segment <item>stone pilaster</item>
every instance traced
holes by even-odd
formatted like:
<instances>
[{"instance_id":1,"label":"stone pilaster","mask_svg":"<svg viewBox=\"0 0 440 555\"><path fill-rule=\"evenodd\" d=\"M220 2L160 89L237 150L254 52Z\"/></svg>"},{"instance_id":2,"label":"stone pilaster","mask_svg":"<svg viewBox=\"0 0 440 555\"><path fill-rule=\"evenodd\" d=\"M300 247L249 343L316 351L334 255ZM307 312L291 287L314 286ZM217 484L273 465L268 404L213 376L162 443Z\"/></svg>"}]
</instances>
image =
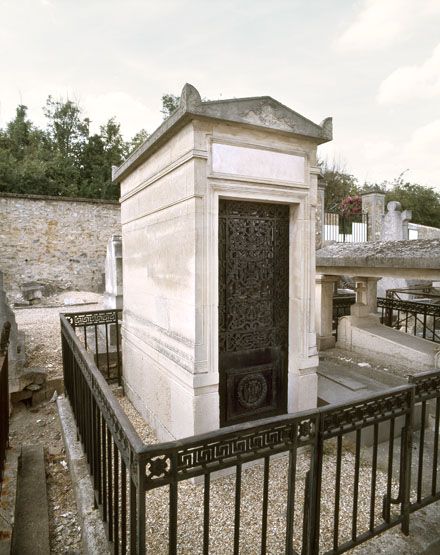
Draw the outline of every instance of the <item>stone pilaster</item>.
<instances>
[{"instance_id":1,"label":"stone pilaster","mask_svg":"<svg viewBox=\"0 0 440 555\"><path fill-rule=\"evenodd\" d=\"M315 312L317 339L318 350L325 350L335 347L335 338L332 333L333 307L333 298L335 286L339 279L339 276L321 275L316 275L316 308Z\"/></svg>"},{"instance_id":2,"label":"stone pilaster","mask_svg":"<svg viewBox=\"0 0 440 555\"><path fill-rule=\"evenodd\" d=\"M382 222L385 211L385 195L382 193L378 193L366 193L362 195L362 211L368 213L368 241L375 241L380 240L382 229Z\"/></svg>"}]
</instances>

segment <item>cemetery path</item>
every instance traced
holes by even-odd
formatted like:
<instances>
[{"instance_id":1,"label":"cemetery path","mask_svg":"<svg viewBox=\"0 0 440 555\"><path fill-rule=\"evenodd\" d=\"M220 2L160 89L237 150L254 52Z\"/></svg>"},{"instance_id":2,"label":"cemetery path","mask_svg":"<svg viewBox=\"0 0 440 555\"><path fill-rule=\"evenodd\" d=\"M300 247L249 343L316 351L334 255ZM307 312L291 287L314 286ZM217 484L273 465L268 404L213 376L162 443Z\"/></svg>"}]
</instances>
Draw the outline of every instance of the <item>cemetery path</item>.
<instances>
[{"instance_id":1,"label":"cemetery path","mask_svg":"<svg viewBox=\"0 0 440 555\"><path fill-rule=\"evenodd\" d=\"M50 549L52 554L82 554L81 534L72 484L65 453L56 403L50 401L41 403L34 407L29 407L20 402L14 406L10 426L10 442L12 447L18 448L22 445L40 444L44 447L49 516ZM94 293L70 292L48 299L49 306L35 307L16 310L16 318L19 329L25 332L26 364L27 368L38 367L47 371L48 380L62 377L60 329L59 318L60 312L88 311L101 308L101 296ZM77 306L73 303L84 303Z\"/></svg>"},{"instance_id":2,"label":"cemetery path","mask_svg":"<svg viewBox=\"0 0 440 555\"><path fill-rule=\"evenodd\" d=\"M47 299L47 306L37 306L26 308L15 309L16 319L19 330L25 332L26 366L43 368L47 372L48 380L62 377L61 344L59 314L65 312L79 312L102 309L102 296L92 292L67 292Z\"/></svg>"}]
</instances>

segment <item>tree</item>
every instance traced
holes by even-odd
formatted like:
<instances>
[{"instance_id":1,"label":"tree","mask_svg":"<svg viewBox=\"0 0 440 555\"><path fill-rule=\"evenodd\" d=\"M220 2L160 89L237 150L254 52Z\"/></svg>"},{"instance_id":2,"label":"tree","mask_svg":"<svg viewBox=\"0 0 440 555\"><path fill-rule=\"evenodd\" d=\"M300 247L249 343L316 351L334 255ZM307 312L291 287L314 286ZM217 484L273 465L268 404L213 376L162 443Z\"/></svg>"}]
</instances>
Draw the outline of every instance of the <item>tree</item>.
<instances>
[{"instance_id":1,"label":"tree","mask_svg":"<svg viewBox=\"0 0 440 555\"><path fill-rule=\"evenodd\" d=\"M54 100L50 95L43 110L45 115L48 120L48 132L57 151L62 157L74 161L78 161L80 157L81 151L88 138L90 121L88 118L82 118L82 113L81 109L77 104L70 100Z\"/></svg>"},{"instance_id":2,"label":"tree","mask_svg":"<svg viewBox=\"0 0 440 555\"><path fill-rule=\"evenodd\" d=\"M412 210L412 222L440 228L440 193L436 192L433 188L407 182L403 182L401 175L393 184L391 189L386 194L386 203L393 200L400 202L403 210Z\"/></svg>"},{"instance_id":3,"label":"tree","mask_svg":"<svg viewBox=\"0 0 440 555\"><path fill-rule=\"evenodd\" d=\"M161 112L163 115L164 120L168 118L174 111L176 111L179 106L180 101L180 97L172 94L164 94L162 97L162 107Z\"/></svg>"},{"instance_id":4,"label":"tree","mask_svg":"<svg viewBox=\"0 0 440 555\"><path fill-rule=\"evenodd\" d=\"M129 153L133 152L147 140L149 136L148 132L144 129L142 129L138 132L137 132L131 140L129 146Z\"/></svg>"},{"instance_id":5,"label":"tree","mask_svg":"<svg viewBox=\"0 0 440 555\"><path fill-rule=\"evenodd\" d=\"M110 118L106 124L100 127L100 133L91 136L84 147L82 155L80 168L81 172L80 191L81 196L90 196L100 198L118 198L118 193L117 187L112 183L111 172L112 166L119 166L128 154L128 145L124 140L120 130L120 125L115 118Z\"/></svg>"},{"instance_id":6,"label":"tree","mask_svg":"<svg viewBox=\"0 0 440 555\"><path fill-rule=\"evenodd\" d=\"M321 162L320 165L323 176L323 179L326 185L325 190L325 210L329 212L335 212L339 211L341 203L346 197L358 195L360 191L357 180L354 176L340 169L335 163L331 166L324 162Z\"/></svg>"}]
</instances>

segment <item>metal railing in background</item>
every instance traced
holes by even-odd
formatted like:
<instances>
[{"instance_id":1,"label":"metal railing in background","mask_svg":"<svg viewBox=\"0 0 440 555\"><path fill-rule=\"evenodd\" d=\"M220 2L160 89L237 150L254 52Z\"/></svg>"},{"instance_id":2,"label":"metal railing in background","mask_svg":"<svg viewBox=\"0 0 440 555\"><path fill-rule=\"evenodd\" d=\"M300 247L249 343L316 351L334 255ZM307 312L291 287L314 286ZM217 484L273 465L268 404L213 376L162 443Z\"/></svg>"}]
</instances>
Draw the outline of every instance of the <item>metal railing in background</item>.
<instances>
[{"instance_id":1,"label":"metal railing in background","mask_svg":"<svg viewBox=\"0 0 440 555\"><path fill-rule=\"evenodd\" d=\"M419 300L425 302L427 301L433 304L436 304L440 302L440 288L434 287L430 284L426 285L417 285L401 288L386 289L386 297L397 300L410 300L417 301Z\"/></svg>"},{"instance_id":2,"label":"metal railing in background","mask_svg":"<svg viewBox=\"0 0 440 555\"><path fill-rule=\"evenodd\" d=\"M8 349L10 331L11 325L9 322L5 322L1 331L0 344L0 493L1 491L1 485L3 478L3 474L7 448L9 443L9 402Z\"/></svg>"},{"instance_id":3,"label":"metal railing in background","mask_svg":"<svg viewBox=\"0 0 440 555\"><path fill-rule=\"evenodd\" d=\"M410 513L440 498L437 473L439 424L440 371L413 378L413 383L351 402L229 427L199 436L153 445L143 443L125 415L90 353L79 338L69 317L61 315L62 346L65 389L71 404L87 459L94 488L96 504L100 509L114 553L144 553L194 551L207 554L222 546L225 552L238 553L242 551L314 554L321 552L339 554L396 525L408 534ZM418 457L416 477L411 476L412 440ZM220 473L228 472L227 484L221 490L213 479ZM417 431L412 427L416 405L421 413L422 428ZM247 528L257 521L258 536L250 538ZM186 544L189 538L197 538L198 545ZM428 431L428 417L433 420L433 431ZM258 501L249 502L250 490ZM100 320L96 312L91 317L94 323Z\"/></svg>"},{"instance_id":4,"label":"metal railing in background","mask_svg":"<svg viewBox=\"0 0 440 555\"><path fill-rule=\"evenodd\" d=\"M440 499L440 479L438 466L439 456L440 394L440 371L429 371L409 377L409 382L415 386L415 402L420 411L420 427L417 433L418 437L413 439L413 458L418 463L414 466L413 491L410 508L412 512Z\"/></svg>"},{"instance_id":5,"label":"metal railing in background","mask_svg":"<svg viewBox=\"0 0 440 555\"><path fill-rule=\"evenodd\" d=\"M360 242L366 242L369 240L368 231L368 213L363 213L347 215L343 215L338 213L332 213L326 212L324 215L324 241L349 242L357 243Z\"/></svg>"},{"instance_id":6,"label":"metal railing in background","mask_svg":"<svg viewBox=\"0 0 440 555\"><path fill-rule=\"evenodd\" d=\"M420 302L409 300L401 300L394 298L384 298L378 297L377 304L381 314L381 322L386 325L428 340L435 342L440 343L440 304L435 304Z\"/></svg>"},{"instance_id":7,"label":"metal railing in background","mask_svg":"<svg viewBox=\"0 0 440 555\"><path fill-rule=\"evenodd\" d=\"M351 295L342 295L334 296L333 299L332 327L332 332L336 339L337 340L338 321L340 317L350 315L350 311L351 307L355 302L356 298L355 294Z\"/></svg>"},{"instance_id":8,"label":"metal railing in background","mask_svg":"<svg viewBox=\"0 0 440 555\"><path fill-rule=\"evenodd\" d=\"M64 314L74 330L83 343L85 349L93 354L97 366L108 381L117 380L118 384L121 385L122 372L121 341L120 323L122 318L122 309L107 310L72 313L68 313Z\"/></svg>"},{"instance_id":9,"label":"metal railing in background","mask_svg":"<svg viewBox=\"0 0 440 555\"><path fill-rule=\"evenodd\" d=\"M84 449L95 493L95 502L106 525L109 541L114 545L114 553L145 553L141 539L145 526L145 503L141 501L144 494L144 479L139 462L144 445L111 391L109 386L97 366L93 354L88 352L76 333L78 328L73 328L72 315L60 315L64 382L65 391L70 401L77 426L78 434ZM90 314L90 322L102 321L107 315L100 317L96 311ZM78 327L81 322L85 324L87 320L84 314L78 316Z\"/></svg>"}]
</instances>

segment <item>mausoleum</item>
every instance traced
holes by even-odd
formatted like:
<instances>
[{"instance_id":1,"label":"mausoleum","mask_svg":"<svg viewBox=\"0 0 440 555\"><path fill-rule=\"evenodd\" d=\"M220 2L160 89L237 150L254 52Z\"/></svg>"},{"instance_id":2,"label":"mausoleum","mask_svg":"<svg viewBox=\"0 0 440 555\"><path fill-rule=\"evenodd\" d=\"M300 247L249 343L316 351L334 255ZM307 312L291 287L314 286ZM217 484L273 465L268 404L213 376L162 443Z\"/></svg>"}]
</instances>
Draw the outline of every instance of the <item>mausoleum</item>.
<instances>
[{"instance_id":1,"label":"mausoleum","mask_svg":"<svg viewBox=\"0 0 440 555\"><path fill-rule=\"evenodd\" d=\"M197 90L188 84L183 88L179 108L114 172L113 179L121 185L121 205L123 268L123 339L124 385L127 395L156 432L160 440L185 437L236 423L316 407L318 360L315 327L315 230L318 168L316 162L317 146L332 139L331 118L317 125L270 97L262 97L203 102Z\"/></svg>"}]
</instances>

